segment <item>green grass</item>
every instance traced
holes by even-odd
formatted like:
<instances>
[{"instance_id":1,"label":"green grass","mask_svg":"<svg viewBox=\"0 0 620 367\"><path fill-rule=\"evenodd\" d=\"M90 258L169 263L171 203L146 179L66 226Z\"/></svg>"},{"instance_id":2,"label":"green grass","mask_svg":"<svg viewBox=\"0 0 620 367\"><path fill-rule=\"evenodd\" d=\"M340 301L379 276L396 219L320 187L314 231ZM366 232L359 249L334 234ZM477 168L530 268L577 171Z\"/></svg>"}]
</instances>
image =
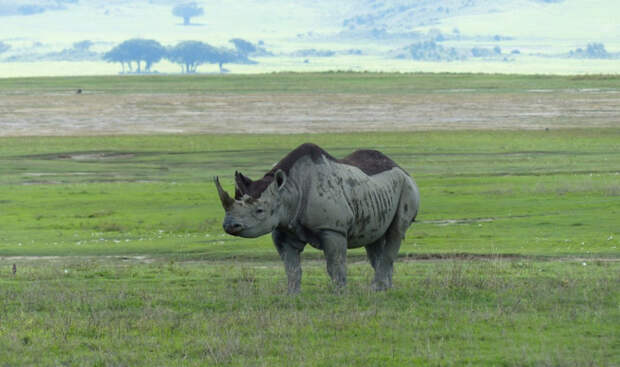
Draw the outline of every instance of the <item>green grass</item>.
<instances>
[{"instance_id":1,"label":"green grass","mask_svg":"<svg viewBox=\"0 0 620 367\"><path fill-rule=\"evenodd\" d=\"M620 89L620 75L588 75L568 76L447 73L364 73L342 72L325 72L321 73L286 73L245 75L135 76L30 78L16 78L0 79L0 93L62 93L73 92L80 87L87 93L108 93L113 94L148 93L314 93L410 94L462 89L490 93L524 91L532 89L564 90L569 89L595 88L615 90Z\"/></svg>"},{"instance_id":2,"label":"green grass","mask_svg":"<svg viewBox=\"0 0 620 367\"><path fill-rule=\"evenodd\" d=\"M275 263L179 263L163 261L149 264L98 259L87 261L47 261L18 263L18 274L13 278L3 269L0 291L0 356L2 365L130 366L281 365L335 366L351 365L415 366L464 365L487 366L611 366L620 364L618 349L618 265L607 262L569 263L501 260L478 261L402 262L398 264L394 290L382 293L370 292L368 285L372 275L368 264L349 265L349 288L344 294L335 294L326 285L328 280L321 263L306 263L302 296L286 297L281 266Z\"/></svg>"},{"instance_id":3,"label":"green grass","mask_svg":"<svg viewBox=\"0 0 620 367\"><path fill-rule=\"evenodd\" d=\"M440 131L397 133L353 133L314 135L235 135L60 137L0 137L0 366L289 366L620 366L620 250L620 128L586 129L533 131ZM211 178L217 174L231 191L233 172L238 169L254 178L264 173L289 150L308 140L317 143L339 158L358 148L376 148L391 156L417 179L422 199L421 213L405 238L394 277L395 289L380 294L369 291L373 273L361 250L349 251L349 285L342 294L331 290L321 252L308 247L302 256L304 272L301 295L287 298L284 270L268 235L251 241L222 234L223 214ZM438 90L464 88L486 93L517 92L533 89L618 88L620 79L610 76L561 77L452 74L380 74L324 73L242 76L0 79L0 93L62 93L78 87L101 93L431 93Z\"/></svg>"},{"instance_id":4,"label":"green grass","mask_svg":"<svg viewBox=\"0 0 620 367\"><path fill-rule=\"evenodd\" d=\"M620 129L593 130L440 132L271 136L267 135L199 136L33 137L0 139L0 256L59 256L55 258L0 258L0 360L3 365L57 365L80 366L152 365L189 366L216 365L309 365L314 366L359 365L611 366L620 364L617 325L620 321L619 209ZM395 290L374 294L368 287L373 274L361 250L349 251L349 290L337 295L330 288L320 251L309 248L304 252L304 278L300 297L285 297L285 274L268 235L252 241L224 235L220 227L223 213L210 178L219 174L230 190L235 168L255 177L264 172L288 150L305 141L314 141L339 157L360 146L381 149L414 175L421 189L422 207L419 219L409 231L396 266ZM17 265L17 275L11 275L11 264Z\"/></svg>"},{"instance_id":5,"label":"green grass","mask_svg":"<svg viewBox=\"0 0 620 367\"><path fill-rule=\"evenodd\" d=\"M443 132L261 136L173 136L70 138L0 138L0 255L34 255L155 254L184 258L209 259L237 256L265 259L276 257L268 236L255 240L241 239L223 235L220 225L223 214L211 180L215 174L232 190L232 174L238 169L255 178L265 172L290 149L305 141L317 142L338 157L358 148L367 147L383 150L415 177L421 189L422 207L418 222L412 227L402 248L402 254L458 253L595 256L617 256L619 212L620 129L513 132Z\"/></svg>"}]
</instances>

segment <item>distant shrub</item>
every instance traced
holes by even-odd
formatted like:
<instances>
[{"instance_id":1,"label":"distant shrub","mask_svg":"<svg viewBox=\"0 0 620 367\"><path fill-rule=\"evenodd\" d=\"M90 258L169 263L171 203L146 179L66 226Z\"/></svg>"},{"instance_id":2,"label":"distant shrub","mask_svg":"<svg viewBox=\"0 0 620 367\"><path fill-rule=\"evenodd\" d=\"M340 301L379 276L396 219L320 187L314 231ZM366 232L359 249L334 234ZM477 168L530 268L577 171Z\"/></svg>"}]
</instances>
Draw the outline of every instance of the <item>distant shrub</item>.
<instances>
[{"instance_id":1,"label":"distant shrub","mask_svg":"<svg viewBox=\"0 0 620 367\"><path fill-rule=\"evenodd\" d=\"M609 53L607 52L603 43L589 43L586 49L586 53L589 57L594 58L606 58L610 57Z\"/></svg>"},{"instance_id":2,"label":"distant shrub","mask_svg":"<svg viewBox=\"0 0 620 367\"><path fill-rule=\"evenodd\" d=\"M27 16L39 14L49 11L63 10L67 9L66 4L76 4L78 0L15 0L11 1L7 0L0 0L0 16Z\"/></svg>"},{"instance_id":3,"label":"distant shrub","mask_svg":"<svg viewBox=\"0 0 620 367\"><path fill-rule=\"evenodd\" d=\"M444 41L446 39L440 30L436 28L431 28L427 33L428 40L438 42Z\"/></svg>"},{"instance_id":4,"label":"distant shrub","mask_svg":"<svg viewBox=\"0 0 620 367\"><path fill-rule=\"evenodd\" d=\"M9 62L25 62L48 61L97 61L101 60L101 54L90 50L90 48L94 42L87 40L74 43L72 47L63 49L60 51L55 51L43 53L30 52L15 54L3 60ZM43 44L39 42L35 42L32 46L34 50L43 46ZM0 53L2 53L2 46L0 46Z\"/></svg>"},{"instance_id":5,"label":"distant shrub","mask_svg":"<svg viewBox=\"0 0 620 367\"><path fill-rule=\"evenodd\" d=\"M81 41L73 43L73 48L77 50L87 50L94 44L92 41L88 40L84 40L82 41Z\"/></svg>"},{"instance_id":6,"label":"distant shrub","mask_svg":"<svg viewBox=\"0 0 620 367\"><path fill-rule=\"evenodd\" d=\"M46 9L44 7L32 4L29 4L25 5L19 6L17 10L19 14L24 15L32 15L41 13L45 12Z\"/></svg>"},{"instance_id":7,"label":"distant shrub","mask_svg":"<svg viewBox=\"0 0 620 367\"><path fill-rule=\"evenodd\" d=\"M588 44L585 50L581 48L579 48L570 51L569 55L570 57L579 58L604 59L611 58L611 55L607 52L603 43L597 43L593 42Z\"/></svg>"},{"instance_id":8,"label":"distant shrub","mask_svg":"<svg viewBox=\"0 0 620 367\"><path fill-rule=\"evenodd\" d=\"M379 39L384 39L389 38L389 33L384 29L380 29L374 28L370 31L370 35L372 38Z\"/></svg>"},{"instance_id":9,"label":"distant shrub","mask_svg":"<svg viewBox=\"0 0 620 367\"><path fill-rule=\"evenodd\" d=\"M489 48L475 47L470 50L472 56L475 57L495 57L501 55L501 49L499 46L495 46L495 47L491 49Z\"/></svg>"},{"instance_id":10,"label":"distant shrub","mask_svg":"<svg viewBox=\"0 0 620 367\"><path fill-rule=\"evenodd\" d=\"M243 39L237 38L233 39L232 38L229 42L233 43L238 52L242 54L247 55L251 54L257 51L257 47L253 44L250 42Z\"/></svg>"},{"instance_id":11,"label":"distant shrub","mask_svg":"<svg viewBox=\"0 0 620 367\"><path fill-rule=\"evenodd\" d=\"M253 56L273 56L273 53L269 52L263 47L264 43L263 41L259 41L258 44L254 44L249 41L239 38L236 38L229 40L234 46L237 52L241 55L246 57Z\"/></svg>"},{"instance_id":12,"label":"distant shrub","mask_svg":"<svg viewBox=\"0 0 620 367\"><path fill-rule=\"evenodd\" d=\"M82 41L74 43L72 48L64 49L59 52L52 52L44 55L45 59L51 60L66 61L83 61L88 60L93 61L101 59L101 54L94 52L88 49L95 43L86 39L85 41Z\"/></svg>"},{"instance_id":13,"label":"distant shrub","mask_svg":"<svg viewBox=\"0 0 620 367\"><path fill-rule=\"evenodd\" d=\"M406 55L415 60L428 61L451 61L463 59L463 57L459 54L455 48L447 48L442 46L434 41L426 41L412 44L404 48ZM397 57L399 57L399 58L403 57L403 53Z\"/></svg>"},{"instance_id":14,"label":"distant shrub","mask_svg":"<svg viewBox=\"0 0 620 367\"><path fill-rule=\"evenodd\" d=\"M11 46L10 45L5 43L1 41L0 42L0 54L5 52L9 50Z\"/></svg>"},{"instance_id":15,"label":"distant shrub","mask_svg":"<svg viewBox=\"0 0 620 367\"><path fill-rule=\"evenodd\" d=\"M477 47L475 47L471 49L471 53L473 57L486 57L491 56L492 52L489 50L485 48Z\"/></svg>"},{"instance_id":16,"label":"distant shrub","mask_svg":"<svg viewBox=\"0 0 620 367\"><path fill-rule=\"evenodd\" d=\"M362 55L363 53L364 52L360 49L348 49L350 50L346 50L344 53L348 55Z\"/></svg>"},{"instance_id":17,"label":"distant shrub","mask_svg":"<svg viewBox=\"0 0 620 367\"><path fill-rule=\"evenodd\" d=\"M327 50L307 49L302 49L304 50L299 50L292 53L292 56L299 57L330 57L335 56L335 52L331 50Z\"/></svg>"}]
</instances>

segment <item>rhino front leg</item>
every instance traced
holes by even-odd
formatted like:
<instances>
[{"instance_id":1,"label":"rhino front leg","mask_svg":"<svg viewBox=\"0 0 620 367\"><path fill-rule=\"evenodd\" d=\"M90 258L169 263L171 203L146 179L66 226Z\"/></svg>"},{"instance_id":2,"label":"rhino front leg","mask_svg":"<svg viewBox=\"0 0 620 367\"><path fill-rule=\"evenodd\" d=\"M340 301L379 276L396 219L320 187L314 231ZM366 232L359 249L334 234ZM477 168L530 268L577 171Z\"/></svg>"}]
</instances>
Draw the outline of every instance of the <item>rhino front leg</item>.
<instances>
[{"instance_id":1,"label":"rhino front leg","mask_svg":"<svg viewBox=\"0 0 620 367\"><path fill-rule=\"evenodd\" d=\"M280 254L285 266L285 269L288 281L288 294L298 294L300 290L302 274L302 270L300 262L300 251L290 247L286 246Z\"/></svg>"},{"instance_id":2,"label":"rhino front leg","mask_svg":"<svg viewBox=\"0 0 620 367\"><path fill-rule=\"evenodd\" d=\"M342 289L346 284L346 275L347 271L346 266L346 255L347 245L346 238L341 234L330 231L326 231L321 234L321 240L327 263L327 271L335 286Z\"/></svg>"},{"instance_id":3,"label":"rhino front leg","mask_svg":"<svg viewBox=\"0 0 620 367\"><path fill-rule=\"evenodd\" d=\"M302 272L300 260L300 255L305 244L291 237L285 233L277 231L273 231L272 236L273 240L279 254L284 264L288 282L288 294L298 294L300 291Z\"/></svg>"}]
</instances>

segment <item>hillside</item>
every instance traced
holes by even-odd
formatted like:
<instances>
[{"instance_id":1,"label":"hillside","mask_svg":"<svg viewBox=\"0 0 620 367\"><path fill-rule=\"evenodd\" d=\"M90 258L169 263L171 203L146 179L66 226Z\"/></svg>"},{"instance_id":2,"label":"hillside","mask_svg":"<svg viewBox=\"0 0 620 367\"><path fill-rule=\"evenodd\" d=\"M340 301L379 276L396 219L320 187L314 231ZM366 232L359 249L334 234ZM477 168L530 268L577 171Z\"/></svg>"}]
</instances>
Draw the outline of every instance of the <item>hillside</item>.
<instances>
[{"instance_id":1,"label":"hillside","mask_svg":"<svg viewBox=\"0 0 620 367\"><path fill-rule=\"evenodd\" d=\"M440 1L428 0L411 1L403 0L380 1L374 0L364 0L354 15L344 20L343 25L349 29L384 29L394 32L401 32L410 31L422 26L436 26L446 19L462 16L507 12L528 5L535 0L444 0Z\"/></svg>"},{"instance_id":2,"label":"hillside","mask_svg":"<svg viewBox=\"0 0 620 367\"><path fill-rule=\"evenodd\" d=\"M236 72L260 72L278 70L315 70L336 69L410 71L415 70L545 72L555 72L543 58L599 58L578 51L592 45L604 47L603 60L569 61L560 65L557 72L614 72L618 70L617 54L620 50L620 25L612 15L620 11L620 3L613 0L384 0L346 0L335 2L325 0L288 2L283 0L198 1L197 5L203 8L205 14L191 18L191 25L184 27L182 18L172 15L172 8L183 2L176 0L147 0L127 1L30 0L18 2L0 0L0 66L0 76L23 75L37 75L46 71L30 72L28 62L99 62L101 54L128 38L150 38L168 46L184 40L199 40L220 47L231 47L229 39L238 38L262 44L273 57L253 67L234 68ZM90 73L109 73L113 69L102 64L91 67ZM75 49L75 43L88 40L89 49ZM411 60L433 64L406 63L397 60ZM176 70L161 66L159 70L169 72ZM495 62L491 67L478 65Z\"/></svg>"}]
</instances>

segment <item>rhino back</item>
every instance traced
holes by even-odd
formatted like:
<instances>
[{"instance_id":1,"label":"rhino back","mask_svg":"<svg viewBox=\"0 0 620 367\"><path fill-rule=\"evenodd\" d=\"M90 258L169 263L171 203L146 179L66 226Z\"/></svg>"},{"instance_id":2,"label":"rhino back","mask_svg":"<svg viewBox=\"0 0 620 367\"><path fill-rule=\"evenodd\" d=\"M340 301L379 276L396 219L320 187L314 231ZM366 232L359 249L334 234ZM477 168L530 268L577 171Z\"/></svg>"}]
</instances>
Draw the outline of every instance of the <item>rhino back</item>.
<instances>
[{"instance_id":1,"label":"rhino back","mask_svg":"<svg viewBox=\"0 0 620 367\"><path fill-rule=\"evenodd\" d=\"M323 149L316 145L311 143L304 143L289 153L272 167L262 178L244 185L246 191L242 193L235 193L238 200L243 194L247 194L257 199L273 180L275 174L278 170L282 170L288 175L293 167L301 165L307 166L311 163L317 165L321 165L326 161L339 163L357 168L368 175L374 175L391 169L398 166L396 163L379 151L373 150L358 150L342 159L338 159L332 156Z\"/></svg>"},{"instance_id":2,"label":"rhino back","mask_svg":"<svg viewBox=\"0 0 620 367\"><path fill-rule=\"evenodd\" d=\"M338 162L354 166L358 168L367 175L372 176L399 166L394 161L381 152L374 150L357 150L348 156L338 161Z\"/></svg>"}]
</instances>

